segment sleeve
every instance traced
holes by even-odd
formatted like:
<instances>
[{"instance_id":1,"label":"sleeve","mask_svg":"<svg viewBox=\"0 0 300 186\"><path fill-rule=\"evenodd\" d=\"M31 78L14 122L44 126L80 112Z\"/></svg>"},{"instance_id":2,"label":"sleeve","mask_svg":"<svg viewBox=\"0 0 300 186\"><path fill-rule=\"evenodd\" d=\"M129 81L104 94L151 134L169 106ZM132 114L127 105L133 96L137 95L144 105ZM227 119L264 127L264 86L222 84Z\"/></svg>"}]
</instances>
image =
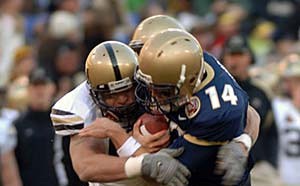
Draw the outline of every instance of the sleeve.
<instances>
[{"instance_id":1,"label":"sleeve","mask_svg":"<svg viewBox=\"0 0 300 186\"><path fill-rule=\"evenodd\" d=\"M56 132L56 134L66 136L77 134L81 128L82 129L84 126L84 120L79 116L73 113L57 109L54 108L53 107L50 115L52 122L54 128Z\"/></svg>"},{"instance_id":2,"label":"sleeve","mask_svg":"<svg viewBox=\"0 0 300 186\"><path fill-rule=\"evenodd\" d=\"M84 128L84 124L89 124L95 117L93 113L95 112L95 106L89 95L88 90L86 86L86 81L77 87L73 90L58 100L52 108L50 116L52 121L53 126L56 132L56 134L66 136L73 135L78 133L80 129Z\"/></svg>"}]
</instances>

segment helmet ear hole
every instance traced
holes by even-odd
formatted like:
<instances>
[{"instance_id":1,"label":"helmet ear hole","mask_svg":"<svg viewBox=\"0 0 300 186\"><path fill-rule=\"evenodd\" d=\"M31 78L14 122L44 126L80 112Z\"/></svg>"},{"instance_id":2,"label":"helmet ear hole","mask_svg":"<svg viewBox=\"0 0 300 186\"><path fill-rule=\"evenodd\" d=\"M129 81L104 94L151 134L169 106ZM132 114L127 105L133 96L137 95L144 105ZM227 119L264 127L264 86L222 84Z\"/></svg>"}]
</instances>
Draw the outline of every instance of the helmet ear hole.
<instances>
[{"instance_id":1,"label":"helmet ear hole","mask_svg":"<svg viewBox=\"0 0 300 186\"><path fill-rule=\"evenodd\" d=\"M178 41L175 41L171 42L171 45L175 45L177 42Z\"/></svg>"},{"instance_id":2,"label":"helmet ear hole","mask_svg":"<svg viewBox=\"0 0 300 186\"><path fill-rule=\"evenodd\" d=\"M160 51L157 56L158 59L161 55L162 55L163 51Z\"/></svg>"}]
</instances>

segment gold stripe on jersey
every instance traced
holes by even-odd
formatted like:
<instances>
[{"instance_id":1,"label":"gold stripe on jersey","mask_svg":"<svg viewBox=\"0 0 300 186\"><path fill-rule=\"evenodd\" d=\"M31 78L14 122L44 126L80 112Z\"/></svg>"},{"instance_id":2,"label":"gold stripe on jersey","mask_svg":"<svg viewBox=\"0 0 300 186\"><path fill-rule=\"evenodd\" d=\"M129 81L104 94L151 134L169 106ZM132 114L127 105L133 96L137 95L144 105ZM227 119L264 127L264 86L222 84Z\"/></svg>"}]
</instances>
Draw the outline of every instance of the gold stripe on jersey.
<instances>
[{"instance_id":1,"label":"gold stripe on jersey","mask_svg":"<svg viewBox=\"0 0 300 186\"><path fill-rule=\"evenodd\" d=\"M69 115L75 115L73 113L61 110L55 109L54 108L51 110L51 114L60 115L64 115L62 116Z\"/></svg>"},{"instance_id":2,"label":"gold stripe on jersey","mask_svg":"<svg viewBox=\"0 0 300 186\"><path fill-rule=\"evenodd\" d=\"M67 117L57 117L53 114L51 114L51 119L54 124L62 124L75 123L73 124L78 123L83 123L83 119L81 117L77 116L72 116L68 115Z\"/></svg>"},{"instance_id":3,"label":"gold stripe on jersey","mask_svg":"<svg viewBox=\"0 0 300 186\"><path fill-rule=\"evenodd\" d=\"M82 123L78 123L80 124L70 125L54 125L55 132L56 131L71 130L79 130L83 128L84 128L84 124Z\"/></svg>"},{"instance_id":4,"label":"gold stripe on jersey","mask_svg":"<svg viewBox=\"0 0 300 186\"><path fill-rule=\"evenodd\" d=\"M196 91L198 91L202 89L204 87L210 82L212 81L215 75L214 69L206 62L204 62L204 68L206 72L207 75L205 79L202 81L198 87L196 87Z\"/></svg>"},{"instance_id":5,"label":"gold stripe on jersey","mask_svg":"<svg viewBox=\"0 0 300 186\"><path fill-rule=\"evenodd\" d=\"M203 146L213 146L224 145L228 143L228 141L208 141L201 139L196 138L196 137L189 134L185 134L184 137L188 142L198 145Z\"/></svg>"}]
</instances>

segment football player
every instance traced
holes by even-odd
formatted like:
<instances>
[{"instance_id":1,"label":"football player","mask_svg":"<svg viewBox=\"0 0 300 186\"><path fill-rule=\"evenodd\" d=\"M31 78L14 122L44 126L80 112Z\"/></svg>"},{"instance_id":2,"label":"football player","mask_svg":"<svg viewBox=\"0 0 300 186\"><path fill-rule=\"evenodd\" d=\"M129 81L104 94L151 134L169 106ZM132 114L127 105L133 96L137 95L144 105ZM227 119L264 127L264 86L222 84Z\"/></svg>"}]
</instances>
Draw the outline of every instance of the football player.
<instances>
[{"instance_id":1,"label":"football player","mask_svg":"<svg viewBox=\"0 0 300 186\"><path fill-rule=\"evenodd\" d=\"M142 21L136 28L131 41L130 41L129 45L133 50L139 54L140 51L146 41L150 38L157 33L158 33L163 30L171 28L185 30L183 26L175 19L169 16L165 15L154 15Z\"/></svg>"},{"instance_id":2,"label":"football player","mask_svg":"<svg viewBox=\"0 0 300 186\"><path fill-rule=\"evenodd\" d=\"M168 29L157 34L151 37L146 41L139 54L139 68L136 74L136 78L139 84L136 90L137 100L143 104L148 111L159 110L176 123L185 131L184 135L179 137L172 143L171 147L175 148L183 146L186 151L177 159L187 166L192 174L189 185L250 185L249 173L252 166L252 162L249 156L249 151L258 134L259 117L255 110L248 105L248 96L239 86L223 66L219 63L217 59L202 50L200 45L192 35L182 30L176 29ZM256 126L246 125L247 120ZM254 136L252 140L250 136Z\"/></svg>"},{"instance_id":3,"label":"football player","mask_svg":"<svg viewBox=\"0 0 300 186\"><path fill-rule=\"evenodd\" d=\"M140 145L122 129L130 130L130 128L139 115L134 93L136 84L133 79L134 73L138 63L136 54L131 48L124 44L114 41L108 41L100 44L91 51L86 61L86 72L87 80L59 100L52 108L51 117L56 133L62 135L70 135L71 139L70 150L73 164L76 171L82 180L92 182L102 182L90 184L93 185L112 185L116 186L123 185L157 185L157 183L148 182L140 177L144 176L152 178L158 182L167 185L174 185L183 186L188 183L186 177L189 177L189 171L183 165L173 158L181 154L183 149L172 150L164 149L154 154L149 154L128 158L128 155L139 154ZM99 138L87 137L77 134L80 130L89 126L99 126L100 123L105 132ZM108 139L111 133L117 134L115 131L118 131L116 140L112 141L115 145L114 147ZM122 149L122 143L132 144L130 149ZM117 181L113 183L105 183L103 182ZM120 157L114 156L113 155L118 153ZM113 147L118 149L117 153Z\"/></svg>"}]
</instances>

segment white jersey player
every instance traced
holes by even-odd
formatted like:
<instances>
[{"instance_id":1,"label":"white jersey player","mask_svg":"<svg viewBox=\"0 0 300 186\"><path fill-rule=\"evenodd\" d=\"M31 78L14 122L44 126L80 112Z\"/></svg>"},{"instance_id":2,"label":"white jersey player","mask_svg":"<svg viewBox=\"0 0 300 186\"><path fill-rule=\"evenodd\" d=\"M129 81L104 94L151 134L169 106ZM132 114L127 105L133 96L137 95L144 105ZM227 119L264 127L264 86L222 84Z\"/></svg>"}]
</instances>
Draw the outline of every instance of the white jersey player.
<instances>
[{"instance_id":1,"label":"white jersey player","mask_svg":"<svg viewBox=\"0 0 300 186\"><path fill-rule=\"evenodd\" d=\"M279 155L279 171L282 182L286 185L300 185L300 122L300 55L293 54L286 57L281 63L281 64L285 66L282 74L285 90L288 95L284 98L274 98L273 103L274 113L279 135L280 142Z\"/></svg>"},{"instance_id":2,"label":"white jersey player","mask_svg":"<svg viewBox=\"0 0 300 186\"><path fill-rule=\"evenodd\" d=\"M102 117L102 114L94 102L89 94L89 89L86 81L82 83L72 91L67 94L62 98L53 106L51 116L52 122L57 134L62 135L73 135L78 133L81 129L90 124L98 117ZM89 183L89 186L124 186L130 185L134 186L147 185L152 185L149 183L145 182L145 180L140 177L136 177L138 178L125 180L111 183ZM104 146L105 152L103 153L109 154L109 139L107 138L102 140ZM154 183L153 183L153 185L159 185Z\"/></svg>"},{"instance_id":3,"label":"white jersey player","mask_svg":"<svg viewBox=\"0 0 300 186\"><path fill-rule=\"evenodd\" d=\"M159 153L127 158L134 154L141 146L123 130L124 132L117 137L120 142L118 146L113 143L118 150L119 157L110 155L116 153L109 139L109 135L102 136L101 139L83 137L78 134L81 129L97 124L102 124L112 129L122 127L128 131L139 115L134 93L135 87L135 81L133 80L134 72L137 66L137 57L133 50L124 44L114 41L108 41L100 44L91 51L86 61L86 74L88 80L84 82L60 99L52 108L51 117L56 133L60 135L71 135L70 151L75 171L83 181L89 181L91 186L97 186L154 185L159 185L152 180L145 181L141 176L150 177L160 183L182 186L187 185L187 178L189 172L184 166L172 157L182 152L175 150L169 150ZM133 145L126 145L127 150L122 148L124 141ZM152 166L158 164L160 166Z\"/></svg>"}]
</instances>

